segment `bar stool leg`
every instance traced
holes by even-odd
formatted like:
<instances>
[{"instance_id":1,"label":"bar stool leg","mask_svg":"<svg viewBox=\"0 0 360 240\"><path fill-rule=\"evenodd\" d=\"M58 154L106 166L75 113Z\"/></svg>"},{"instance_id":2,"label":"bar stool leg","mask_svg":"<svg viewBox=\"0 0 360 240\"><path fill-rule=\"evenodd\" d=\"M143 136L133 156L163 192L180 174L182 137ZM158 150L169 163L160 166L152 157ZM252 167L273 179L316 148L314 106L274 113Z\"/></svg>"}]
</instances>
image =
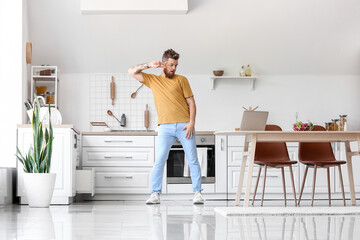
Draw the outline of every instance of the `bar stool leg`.
<instances>
[{"instance_id":1,"label":"bar stool leg","mask_svg":"<svg viewBox=\"0 0 360 240\"><path fill-rule=\"evenodd\" d=\"M331 205L331 196L330 181L330 170L328 166L327 168L327 175L328 189L329 204L330 207Z\"/></svg>"},{"instance_id":2,"label":"bar stool leg","mask_svg":"<svg viewBox=\"0 0 360 240\"><path fill-rule=\"evenodd\" d=\"M312 201L311 206L313 206L314 199L315 189L316 179L317 165L314 165L314 173L313 186L312 197Z\"/></svg>"},{"instance_id":3,"label":"bar stool leg","mask_svg":"<svg viewBox=\"0 0 360 240\"><path fill-rule=\"evenodd\" d=\"M262 167L263 166L259 166L259 169L256 183L255 187L254 192L252 203L253 206L254 204L254 203L257 191L259 181L261 173Z\"/></svg>"},{"instance_id":4,"label":"bar stool leg","mask_svg":"<svg viewBox=\"0 0 360 240\"><path fill-rule=\"evenodd\" d=\"M306 167L303 179L300 193L299 198L298 205L299 207L300 203L304 187L305 181L307 176L308 168L309 168L307 164Z\"/></svg>"},{"instance_id":5,"label":"bar stool leg","mask_svg":"<svg viewBox=\"0 0 360 240\"><path fill-rule=\"evenodd\" d=\"M261 202L261 206L263 206L264 195L265 189L266 179L267 169L267 165L265 165L264 174L263 186L262 197Z\"/></svg>"},{"instance_id":6,"label":"bar stool leg","mask_svg":"<svg viewBox=\"0 0 360 240\"><path fill-rule=\"evenodd\" d=\"M345 196L344 189L343 180L341 168L341 165L338 165L339 174L341 186L342 193L344 204L345 207L346 205Z\"/></svg>"},{"instance_id":7,"label":"bar stool leg","mask_svg":"<svg viewBox=\"0 0 360 240\"><path fill-rule=\"evenodd\" d=\"M286 193L285 178L284 171L284 167L281 167L282 176L283 188L284 195L284 199L285 207L287 205L286 198Z\"/></svg>"},{"instance_id":8,"label":"bar stool leg","mask_svg":"<svg viewBox=\"0 0 360 240\"><path fill-rule=\"evenodd\" d=\"M297 205L296 192L295 187L293 174L292 167L290 164L289 166L291 179L293 191L294 198L295 204L296 207Z\"/></svg>"}]
</instances>

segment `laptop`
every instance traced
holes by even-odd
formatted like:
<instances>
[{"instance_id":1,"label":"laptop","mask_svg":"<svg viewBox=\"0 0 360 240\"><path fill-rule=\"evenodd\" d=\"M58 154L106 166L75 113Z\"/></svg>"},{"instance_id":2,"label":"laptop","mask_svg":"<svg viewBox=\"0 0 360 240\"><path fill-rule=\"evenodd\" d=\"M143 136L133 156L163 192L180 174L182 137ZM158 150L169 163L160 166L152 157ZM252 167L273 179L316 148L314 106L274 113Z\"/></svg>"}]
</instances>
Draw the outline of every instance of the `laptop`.
<instances>
[{"instance_id":1,"label":"laptop","mask_svg":"<svg viewBox=\"0 0 360 240\"><path fill-rule=\"evenodd\" d=\"M264 131L265 129L266 124L269 112L265 111L244 111L243 114L240 129L240 131Z\"/></svg>"}]
</instances>

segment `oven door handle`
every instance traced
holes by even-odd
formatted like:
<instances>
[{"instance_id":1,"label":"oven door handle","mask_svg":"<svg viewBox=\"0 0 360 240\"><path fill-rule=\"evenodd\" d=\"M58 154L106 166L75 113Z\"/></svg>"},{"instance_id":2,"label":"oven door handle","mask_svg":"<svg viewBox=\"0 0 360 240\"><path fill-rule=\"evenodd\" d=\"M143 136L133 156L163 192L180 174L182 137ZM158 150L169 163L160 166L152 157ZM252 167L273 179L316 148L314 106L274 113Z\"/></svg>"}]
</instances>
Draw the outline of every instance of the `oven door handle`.
<instances>
[{"instance_id":1,"label":"oven door handle","mask_svg":"<svg viewBox=\"0 0 360 240\"><path fill-rule=\"evenodd\" d=\"M170 148L170 150L185 150L182 148ZM206 148L208 150L214 150L211 148ZM203 148L199 147L197 148L206 149L204 148Z\"/></svg>"}]
</instances>

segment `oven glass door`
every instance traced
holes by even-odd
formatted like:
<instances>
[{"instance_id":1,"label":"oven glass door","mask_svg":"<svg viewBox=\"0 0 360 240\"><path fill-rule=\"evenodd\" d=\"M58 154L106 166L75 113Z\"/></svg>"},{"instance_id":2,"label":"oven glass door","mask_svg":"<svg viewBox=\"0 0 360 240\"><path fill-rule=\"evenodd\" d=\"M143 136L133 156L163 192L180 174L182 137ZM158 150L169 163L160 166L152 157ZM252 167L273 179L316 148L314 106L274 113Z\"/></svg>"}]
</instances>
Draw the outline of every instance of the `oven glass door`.
<instances>
[{"instance_id":1,"label":"oven glass door","mask_svg":"<svg viewBox=\"0 0 360 240\"><path fill-rule=\"evenodd\" d=\"M190 179L191 174L189 169L185 170L186 165L184 160L185 158L185 154L182 146L173 146L169 152L169 156L167 162L167 182L171 184L178 184L191 183L191 177ZM205 159L198 159L203 160L208 164L205 164L206 170L203 170L204 165L200 164L203 172L205 171L206 174L202 173L202 183L215 183L215 151L214 146L210 145L211 146L204 146L198 147L198 155L201 150L206 148L206 155Z\"/></svg>"}]
</instances>

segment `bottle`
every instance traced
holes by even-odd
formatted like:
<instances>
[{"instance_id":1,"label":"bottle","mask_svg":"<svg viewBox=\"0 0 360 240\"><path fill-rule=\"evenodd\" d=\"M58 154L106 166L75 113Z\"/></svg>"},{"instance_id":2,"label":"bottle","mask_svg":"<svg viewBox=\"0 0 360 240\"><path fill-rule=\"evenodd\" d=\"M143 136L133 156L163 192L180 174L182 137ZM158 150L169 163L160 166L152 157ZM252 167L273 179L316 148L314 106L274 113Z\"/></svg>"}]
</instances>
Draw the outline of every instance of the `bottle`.
<instances>
[{"instance_id":1,"label":"bottle","mask_svg":"<svg viewBox=\"0 0 360 240\"><path fill-rule=\"evenodd\" d=\"M250 65L247 65L247 67L245 73L246 76L251 76L251 70Z\"/></svg>"},{"instance_id":2,"label":"bottle","mask_svg":"<svg viewBox=\"0 0 360 240\"><path fill-rule=\"evenodd\" d=\"M243 66L241 67L240 76L244 77L242 76L245 76L245 67Z\"/></svg>"},{"instance_id":3,"label":"bottle","mask_svg":"<svg viewBox=\"0 0 360 240\"><path fill-rule=\"evenodd\" d=\"M120 126L125 127L126 125L126 117L124 113L123 113L121 117Z\"/></svg>"}]
</instances>

